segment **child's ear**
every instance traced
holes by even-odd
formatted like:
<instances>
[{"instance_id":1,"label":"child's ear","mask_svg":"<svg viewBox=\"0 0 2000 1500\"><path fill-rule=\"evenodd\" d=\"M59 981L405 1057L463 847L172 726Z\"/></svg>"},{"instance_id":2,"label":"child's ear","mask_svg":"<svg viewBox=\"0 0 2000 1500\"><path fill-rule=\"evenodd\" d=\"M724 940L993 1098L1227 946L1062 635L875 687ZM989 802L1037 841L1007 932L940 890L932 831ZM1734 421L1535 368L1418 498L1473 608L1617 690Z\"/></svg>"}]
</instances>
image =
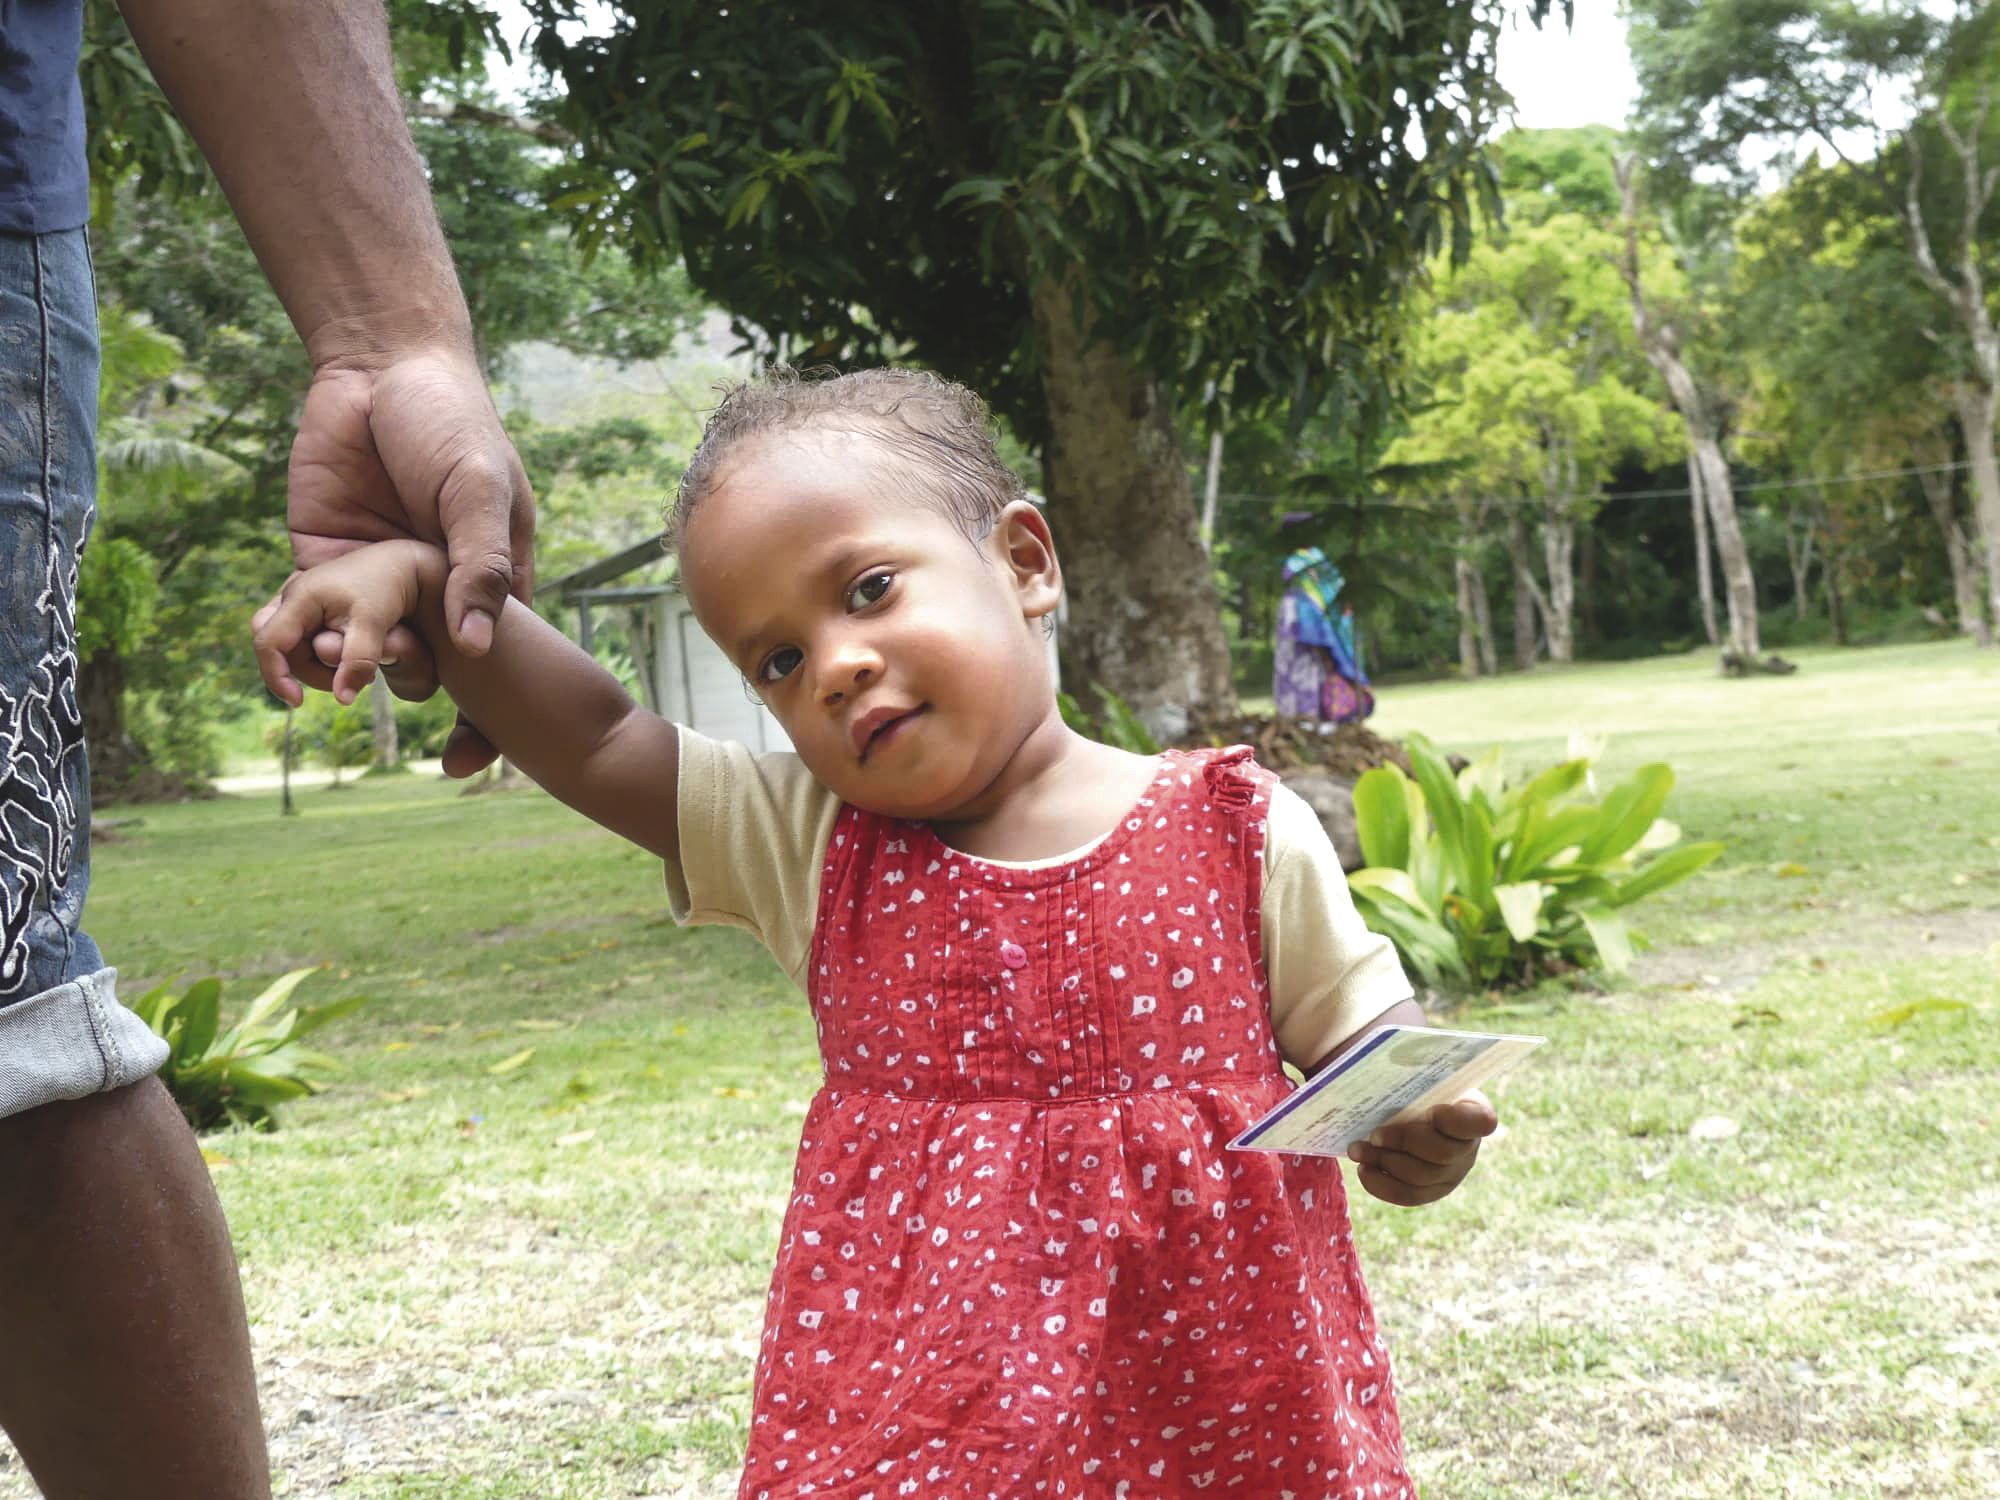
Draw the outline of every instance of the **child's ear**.
<instances>
[{"instance_id":1,"label":"child's ear","mask_svg":"<svg viewBox=\"0 0 2000 1500\"><path fill-rule=\"evenodd\" d=\"M1039 507L1025 499L1012 501L1004 508L994 528L994 539L1019 599L1025 619L1043 618L1055 611L1062 594L1062 576L1049 526Z\"/></svg>"}]
</instances>

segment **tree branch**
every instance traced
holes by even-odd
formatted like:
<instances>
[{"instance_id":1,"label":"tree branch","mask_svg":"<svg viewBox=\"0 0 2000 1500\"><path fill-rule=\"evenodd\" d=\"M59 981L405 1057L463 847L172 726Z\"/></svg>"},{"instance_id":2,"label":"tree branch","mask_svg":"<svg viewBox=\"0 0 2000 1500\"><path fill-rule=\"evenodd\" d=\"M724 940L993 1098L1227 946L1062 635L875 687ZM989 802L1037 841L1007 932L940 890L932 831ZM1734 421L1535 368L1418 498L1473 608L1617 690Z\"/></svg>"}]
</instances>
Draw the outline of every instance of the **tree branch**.
<instances>
[{"instance_id":1,"label":"tree branch","mask_svg":"<svg viewBox=\"0 0 2000 1500\"><path fill-rule=\"evenodd\" d=\"M408 115L449 124L470 123L511 131L554 146L566 147L576 145L576 137L559 125L460 100L442 102L406 99L403 108Z\"/></svg>"},{"instance_id":2,"label":"tree branch","mask_svg":"<svg viewBox=\"0 0 2000 1500\"><path fill-rule=\"evenodd\" d=\"M1990 103L1990 89L1983 85L1979 91L1970 130L1961 138L1940 111L1942 122L1962 165L1966 202L1960 237L1960 269L1965 304L1968 310L1985 314L1985 296L1977 253L1977 233L1991 190L1990 174L1983 178L1979 168L1979 142Z\"/></svg>"},{"instance_id":3,"label":"tree branch","mask_svg":"<svg viewBox=\"0 0 2000 1500\"><path fill-rule=\"evenodd\" d=\"M1922 281L1957 307L1956 290L1941 272L1935 257L1921 207L1922 149L1914 130L1908 138L1910 170L1906 183L1903 215L1911 252Z\"/></svg>"}]
</instances>

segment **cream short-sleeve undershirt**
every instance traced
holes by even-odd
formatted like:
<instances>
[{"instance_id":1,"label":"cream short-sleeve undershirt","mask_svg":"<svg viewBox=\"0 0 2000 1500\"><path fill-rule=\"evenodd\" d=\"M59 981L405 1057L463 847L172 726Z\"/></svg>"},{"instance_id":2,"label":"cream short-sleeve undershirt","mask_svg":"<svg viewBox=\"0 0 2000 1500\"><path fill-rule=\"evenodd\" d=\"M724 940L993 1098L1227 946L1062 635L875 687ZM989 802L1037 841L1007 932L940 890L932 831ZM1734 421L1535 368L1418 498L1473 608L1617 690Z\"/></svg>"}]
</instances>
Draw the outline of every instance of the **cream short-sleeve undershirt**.
<instances>
[{"instance_id":1,"label":"cream short-sleeve undershirt","mask_svg":"<svg viewBox=\"0 0 2000 1500\"><path fill-rule=\"evenodd\" d=\"M738 743L712 740L683 726L679 730L678 819L681 859L665 863L671 910L678 923L737 925L758 937L802 991L806 986L821 871L840 803L792 753L759 754ZM1413 991L1387 938L1368 930L1356 909L1332 844L1309 804L1278 784L1268 813L1261 913L1265 962L1271 988L1274 1030L1286 1061L1307 1069Z\"/></svg>"}]
</instances>

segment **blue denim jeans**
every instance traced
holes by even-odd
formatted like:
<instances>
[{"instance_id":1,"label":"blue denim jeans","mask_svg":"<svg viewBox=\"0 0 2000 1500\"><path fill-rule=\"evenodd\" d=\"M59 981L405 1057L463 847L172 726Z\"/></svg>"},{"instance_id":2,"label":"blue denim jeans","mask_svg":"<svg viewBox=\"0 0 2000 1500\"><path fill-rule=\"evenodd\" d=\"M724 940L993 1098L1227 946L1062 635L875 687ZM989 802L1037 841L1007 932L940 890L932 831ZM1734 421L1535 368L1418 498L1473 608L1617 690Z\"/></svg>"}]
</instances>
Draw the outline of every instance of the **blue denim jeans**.
<instances>
[{"instance_id":1,"label":"blue denim jeans","mask_svg":"<svg viewBox=\"0 0 2000 1500\"><path fill-rule=\"evenodd\" d=\"M75 613L79 559L95 513L95 419L99 365L93 281L84 231L37 235L0 234L0 1116L132 1083L159 1068L166 1045L115 999L115 975L80 924L90 875L88 769L78 700Z\"/></svg>"}]
</instances>

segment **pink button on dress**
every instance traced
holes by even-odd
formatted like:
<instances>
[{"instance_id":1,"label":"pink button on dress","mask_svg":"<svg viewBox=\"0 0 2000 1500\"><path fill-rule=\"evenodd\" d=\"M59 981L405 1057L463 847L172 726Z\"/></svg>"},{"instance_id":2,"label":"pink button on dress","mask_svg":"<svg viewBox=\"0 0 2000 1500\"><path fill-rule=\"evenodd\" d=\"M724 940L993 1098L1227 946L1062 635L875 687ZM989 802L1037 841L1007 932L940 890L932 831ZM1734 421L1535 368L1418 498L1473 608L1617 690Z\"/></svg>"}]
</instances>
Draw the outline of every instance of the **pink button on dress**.
<instances>
[{"instance_id":1,"label":"pink button on dress","mask_svg":"<svg viewBox=\"0 0 2000 1500\"><path fill-rule=\"evenodd\" d=\"M1330 1161L1225 1150L1225 1142L1290 1091L1272 1033L1259 933L1263 829L1272 778L1241 751L1167 753L1155 783L1111 835L1075 861L1026 871L951 851L928 827L843 808L823 872L811 991L827 1078L807 1114L758 1363L742 1500L1183 1496L1206 1490L1262 1500L1412 1497L1388 1363L1355 1256L1338 1165Z\"/></svg>"}]
</instances>

